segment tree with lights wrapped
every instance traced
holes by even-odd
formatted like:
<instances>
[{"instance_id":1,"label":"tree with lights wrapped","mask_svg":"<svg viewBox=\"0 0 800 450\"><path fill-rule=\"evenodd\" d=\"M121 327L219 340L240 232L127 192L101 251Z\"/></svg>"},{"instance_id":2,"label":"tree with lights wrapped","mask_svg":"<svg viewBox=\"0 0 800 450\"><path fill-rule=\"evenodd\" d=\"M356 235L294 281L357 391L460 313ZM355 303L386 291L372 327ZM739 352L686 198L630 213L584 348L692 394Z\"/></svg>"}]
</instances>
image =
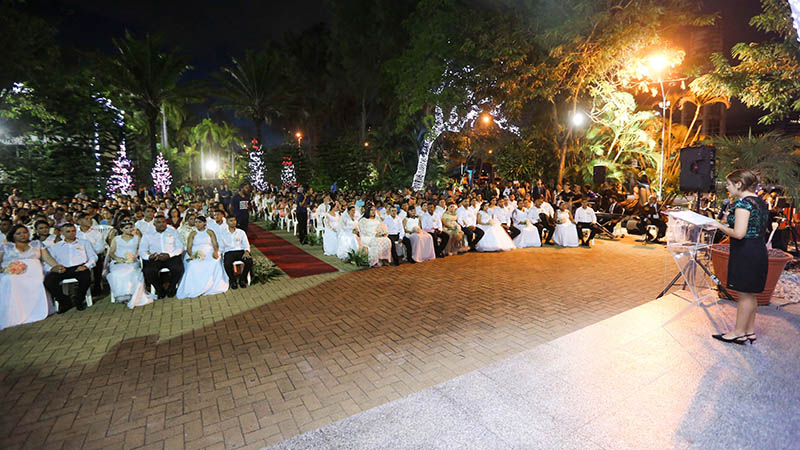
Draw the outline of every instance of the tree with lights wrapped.
<instances>
[{"instance_id":1,"label":"tree with lights wrapped","mask_svg":"<svg viewBox=\"0 0 800 450\"><path fill-rule=\"evenodd\" d=\"M248 163L250 174L249 176L251 184L257 191L262 192L267 189L267 183L265 179L266 166L263 159L263 151L257 139L253 139L251 143L251 148L249 154L249 163Z\"/></svg>"},{"instance_id":2,"label":"tree with lights wrapped","mask_svg":"<svg viewBox=\"0 0 800 450\"><path fill-rule=\"evenodd\" d=\"M294 165L290 156L284 156L282 164L283 167L281 173L281 180L284 187L295 186L296 184L296 177Z\"/></svg>"},{"instance_id":3,"label":"tree with lights wrapped","mask_svg":"<svg viewBox=\"0 0 800 450\"><path fill-rule=\"evenodd\" d=\"M120 144L117 158L113 161L112 172L107 181L107 190L109 194L127 194L132 189L134 185L132 177L133 167L130 159L127 158L125 142L123 138Z\"/></svg>"},{"instance_id":4,"label":"tree with lights wrapped","mask_svg":"<svg viewBox=\"0 0 800 450\"><path fill-rule=\"evenodd\" d=\"M172 182L170 170L167 161L163 156L163 153L159 153L155 164L152 170L151 174L156 191L161 194L168 193Z\"/></svg>"}]
</instances>

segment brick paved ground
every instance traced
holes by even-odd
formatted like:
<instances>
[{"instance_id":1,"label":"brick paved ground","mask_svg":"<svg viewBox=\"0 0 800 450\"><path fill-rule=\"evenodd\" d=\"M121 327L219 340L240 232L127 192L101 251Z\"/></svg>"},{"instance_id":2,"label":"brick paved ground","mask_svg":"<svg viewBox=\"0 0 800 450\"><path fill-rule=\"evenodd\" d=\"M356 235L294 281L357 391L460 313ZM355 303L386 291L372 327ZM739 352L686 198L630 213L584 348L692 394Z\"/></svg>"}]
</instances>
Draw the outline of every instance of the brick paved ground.
<instances>
[{"instance_id":1,"label":"brick paved ground","mask_svg":"<svg viewBox=\"0 0 800 450\"><path fill-rule=\"evenodd\" d=\"M283 278L267 285L194 300L167 300L132 311L103 301L83 313L71 312L42 322L0 331L0 448L257 448L321 426L453 378L648 301L675 272L662 247L641 248L630 241L598 243L594 249L528 249L499 254L468 254L425 263L293 279Z\"/></svg>"}]
</instances>

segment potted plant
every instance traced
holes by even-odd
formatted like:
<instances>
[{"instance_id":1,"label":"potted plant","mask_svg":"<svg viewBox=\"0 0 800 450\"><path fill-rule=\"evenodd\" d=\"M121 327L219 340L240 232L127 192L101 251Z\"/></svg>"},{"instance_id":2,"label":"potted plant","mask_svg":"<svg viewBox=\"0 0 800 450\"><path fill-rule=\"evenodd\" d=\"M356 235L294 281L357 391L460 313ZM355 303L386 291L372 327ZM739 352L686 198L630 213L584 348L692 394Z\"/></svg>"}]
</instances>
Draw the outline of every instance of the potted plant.
<instances>
[{"instance_id":1,"label":"potted plant","mask_svg":"<svg viewBox=\"0 0 800 450\"><path fill-rule=\"evenodd\" d=\"M767 280L764 291L756 295L758 305L769 305L774 290L787 263L792 259L792 255L777 249L770 249L768 259L768 269ZM714 244L711 249L712 262L715 274L722 286L726 286L727 282L727 276L728 264L730 253L730 248L729 244ZM738 301L738 292L729 289L729 292L734 299Z\"/></svg>"}]
</instances>

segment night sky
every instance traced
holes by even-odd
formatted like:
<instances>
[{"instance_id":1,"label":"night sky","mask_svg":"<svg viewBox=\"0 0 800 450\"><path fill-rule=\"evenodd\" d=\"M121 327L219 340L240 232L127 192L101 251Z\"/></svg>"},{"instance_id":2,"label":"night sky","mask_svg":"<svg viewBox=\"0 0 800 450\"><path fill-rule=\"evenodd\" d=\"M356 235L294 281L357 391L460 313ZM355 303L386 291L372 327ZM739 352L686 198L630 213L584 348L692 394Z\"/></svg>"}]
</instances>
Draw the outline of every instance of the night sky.
<instances>
[{"instance_id":1,"label":"night sky","mask_svg":"<svg viewBox=\"0 0 800 450\"><path fill-rule=\"evenodd\" d=\"M121 37L127 28L139 38L145 33L161 34L166 38L168 44L180 47L194 69L186 75L188 79L205 78L219 67L230 63L230 57L242 54L245 50L262 48L265 42L290 34L297 34L330 19L325 0L193 0L125 0L121 1L95 0L28 0L28 8L49 20L59 29L59 40L67 46L83 50L95 50L110 54L113 50L112 38ZM757 31L748 25L749 19L760 11L760 0L706 0L704 4L706 12L719 11L722 16L722 28L726 53L737 42L764 39ZM736 103L729 115L729 129L733 130L751 125L760 114L757 110L748 110ZM506 5L517 0L505 0Z\"/></svg>"}]
</instances>

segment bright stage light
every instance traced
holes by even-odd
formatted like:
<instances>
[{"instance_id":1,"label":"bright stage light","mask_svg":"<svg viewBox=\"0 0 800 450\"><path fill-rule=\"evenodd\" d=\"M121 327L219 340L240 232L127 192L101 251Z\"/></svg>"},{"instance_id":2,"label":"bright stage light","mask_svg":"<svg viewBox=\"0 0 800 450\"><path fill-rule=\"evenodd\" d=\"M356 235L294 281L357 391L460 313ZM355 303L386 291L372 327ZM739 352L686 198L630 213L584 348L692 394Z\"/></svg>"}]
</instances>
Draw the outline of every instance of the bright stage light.
<instances>
[{"instance_id":1,"label":"bright stage light","mask_svg":"<svg viewBox=\"0 0 800 450\"><path fill-rule=\"evenodd\" d=\"M205 162L205 167L208 172L214 173L218 170L218 165L216 161L214 160L209 160Z\"/></svg>"},{"instance_id":2,"label":"bright stage light","mask_svg":"<svg viewBox=\"0 0 800 450\"><path fill-rule=\"evenodd\" d=\"M585 122L586 117L583 113L579 112L577 112L572 115L570 120L571 120L572 125L577 127L582 126Z\"/></svg>"}]
</instances>

